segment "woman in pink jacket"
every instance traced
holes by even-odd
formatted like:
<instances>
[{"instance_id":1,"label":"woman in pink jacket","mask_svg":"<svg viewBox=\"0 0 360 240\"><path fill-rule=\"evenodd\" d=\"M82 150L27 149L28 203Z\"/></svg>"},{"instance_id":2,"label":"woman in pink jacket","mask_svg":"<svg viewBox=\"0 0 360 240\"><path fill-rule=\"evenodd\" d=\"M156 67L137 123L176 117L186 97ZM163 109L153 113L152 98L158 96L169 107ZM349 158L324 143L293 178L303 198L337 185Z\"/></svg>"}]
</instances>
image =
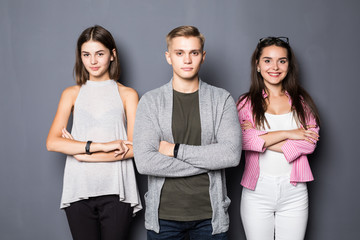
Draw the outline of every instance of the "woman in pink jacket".
<instances>
[{"instance_id":1,"label":"woman in pink jacket","mask_svg":"<svg viewBox=\"0 0 360 240\"><path fill-rule=\"evenodd\" d=\"M247 239L254 240L281 239L304 239L308 215L308 198L306 182L314 180L306 157L313 152L319 139L319 117L316 107L309 94L299 85L298 67L287 37L268 37L260 39L252 56L251 85L249 92L241 96L237 104L239 119L241 124L246 163L241 183L243 187L241 203L241 216Z\"/></svg>"}]
</instances>

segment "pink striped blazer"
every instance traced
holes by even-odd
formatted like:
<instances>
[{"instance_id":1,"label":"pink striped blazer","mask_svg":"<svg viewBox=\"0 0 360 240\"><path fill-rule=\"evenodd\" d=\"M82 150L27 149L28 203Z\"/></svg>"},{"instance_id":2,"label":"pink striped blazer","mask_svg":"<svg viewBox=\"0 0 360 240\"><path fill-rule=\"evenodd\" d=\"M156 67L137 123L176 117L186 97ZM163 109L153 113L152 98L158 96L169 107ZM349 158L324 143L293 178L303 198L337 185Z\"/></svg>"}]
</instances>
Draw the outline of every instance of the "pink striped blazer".
<instances>
[{"instance_id":1,"label":"pink striped blazer","mask_svg":"<svg viewBox=\"0 0 360 240\"><path fill-rule=\"evenodd\" d=\"M258 136L268 133L267 132L255 129L247 129L246 131L242 129L242 147L245 152L245 167L241 182L241 185L249 189L253 190L255 189L260 172L259 165L259 153L263 152L267 149L264 146L264 140ZM294 186L298 182L306 182L314 180L309 164L307 155L312 153L315 150L316 144L312 144L304 140L290 140L288 139L282 147L283 154L288 162L292 162L293 164L290 177L290 181ZM244 99L237 106L238 114L240 123L243 121L250 121L255 126L252 114L251 102ZM306 124L317 126L316 128L312 128L315 132L319 133L319 128L313 115L308 113L309 112L305 106L305 110L308 116ZM288 94L287 95L291 105L291 100ZM267 97L265 93L263 97Z\"/></svg>"}]
</instances>

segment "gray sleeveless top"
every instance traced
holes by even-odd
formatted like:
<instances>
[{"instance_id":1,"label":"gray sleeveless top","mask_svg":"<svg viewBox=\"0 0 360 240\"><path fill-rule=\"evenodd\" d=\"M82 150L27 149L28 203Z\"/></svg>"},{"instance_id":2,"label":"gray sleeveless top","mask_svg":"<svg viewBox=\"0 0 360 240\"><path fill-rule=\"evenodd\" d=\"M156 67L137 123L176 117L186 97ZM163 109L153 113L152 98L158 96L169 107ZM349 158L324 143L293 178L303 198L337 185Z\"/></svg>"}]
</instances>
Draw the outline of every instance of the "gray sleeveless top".
<instances>
[{"instance_id":1,"label":"gray sleeveless top","mask_svg":"<svg viewBox=\"0 0 360 240\"><path fill-rule=\"evenodd\" d=\"M119 200L130 204L134 209L134 213L142 209L141 203L136 182L135 173L132 159L110 162L79 162L72 156L67 156L64 175L62 200L60 208L68 207L71 203L91 197L113 194L119 195ZM117 140L127 140L126 125L126 119L122 101L118 90L118 86L116 82L112 80L98 82L88 80L86 84L82 85L74 105L73 118L73 124L71 133L75 140L83 141L106 142Z\"/></svg>"}]
</instances>

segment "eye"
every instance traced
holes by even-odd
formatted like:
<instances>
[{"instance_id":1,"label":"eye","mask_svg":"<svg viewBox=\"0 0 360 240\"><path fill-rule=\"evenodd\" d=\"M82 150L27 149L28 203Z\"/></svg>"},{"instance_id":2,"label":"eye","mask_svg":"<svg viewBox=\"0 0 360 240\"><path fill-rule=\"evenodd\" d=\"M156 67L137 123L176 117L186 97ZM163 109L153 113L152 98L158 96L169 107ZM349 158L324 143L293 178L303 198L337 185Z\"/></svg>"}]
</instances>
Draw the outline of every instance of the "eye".
<instances>
[{"instance_id":1,"label":"eye","mask_svg":"<svg viewBox=\"0 0 360 240\"><path fill-rule=\"evenodd\" d=\"M88 53L84 53L83 56L84 57L88 57L90 55Z\"/></svg>"},{"instance_id":2,"label":"eye","mask_svg":"<svg viewBox=\"0 0 360 240\"><path fill-rule=\"evenodd\" d=\"M98 56L103 56L105 54L103 53L98 53Z\"/></svg>"},{"instance_id":3,"label":"eye","mask_svg":"<svg viewBox=\"0 0 360 240\"><path fill-rule=\"evenodd\" d=\"M182 52L176 52L177 57L178 56L182 56L183 55Z\"/></svg>"},{"instance_id":4,"label":"eye","mask_svg":"<svg viewBox=\"0 0 360 240\"><path fill-rule=\"evenodd\" d=\"M280 60L280 63L283 64L287 63L287 61L285 60Z\"/></svg>"},{"instance_id":5,"label":"eye","mask_svg":"<svg viewBox=\"0 0 360 240\"><path fill-rule=\"evenodd\" d=\"M199 52L195 51L196 52L192 52L192 55L197 56L200 54Z\"/></svg>"},{"instance_id":6,"label":"eye","mask_svg":"<svg viewBox=\"0 0 360 240\"><path fill-rule=\"evenodd\" d=\"M266 63L270 63L270 60L269 59L265 59L264 62Z\"/></svg>"}]
</instances>

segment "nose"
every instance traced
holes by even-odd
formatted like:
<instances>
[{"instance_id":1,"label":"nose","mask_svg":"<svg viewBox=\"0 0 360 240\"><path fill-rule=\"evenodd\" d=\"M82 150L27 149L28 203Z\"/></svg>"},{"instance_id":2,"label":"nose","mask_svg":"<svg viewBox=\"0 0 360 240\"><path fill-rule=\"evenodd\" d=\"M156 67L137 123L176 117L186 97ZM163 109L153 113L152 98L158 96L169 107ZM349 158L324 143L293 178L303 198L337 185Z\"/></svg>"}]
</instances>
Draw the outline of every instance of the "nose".
<instances>
[{"instance_id":1,"label":"nose","mask_svg":"<svg viewBox=\"0 0 360 240\"><path fill-rule=\"evenodd\" d=\"M91 56L91 64L96 64L97 63L97 59L96 56Z\"/></svg>"},{"instance_id":2,"label":"nose","mask_svg":"<svg viewBox=\"0 0 360 240\"><path fill-rule=\"evenodd\" d=\"M278 64L277 62L274 62L273 67L274 70L278 70L279 69Z\"/></svg>"},{"instance_id":3,"label":"nose","mask_svg":"<svg viewBox=\"0 0 360 240\"><path fill-rule=\"evenodd\" d=\"M190 54L185 54L184 57L184 63L186 64L190 64L192 61Z\"/></svg>"}]
</instances>

